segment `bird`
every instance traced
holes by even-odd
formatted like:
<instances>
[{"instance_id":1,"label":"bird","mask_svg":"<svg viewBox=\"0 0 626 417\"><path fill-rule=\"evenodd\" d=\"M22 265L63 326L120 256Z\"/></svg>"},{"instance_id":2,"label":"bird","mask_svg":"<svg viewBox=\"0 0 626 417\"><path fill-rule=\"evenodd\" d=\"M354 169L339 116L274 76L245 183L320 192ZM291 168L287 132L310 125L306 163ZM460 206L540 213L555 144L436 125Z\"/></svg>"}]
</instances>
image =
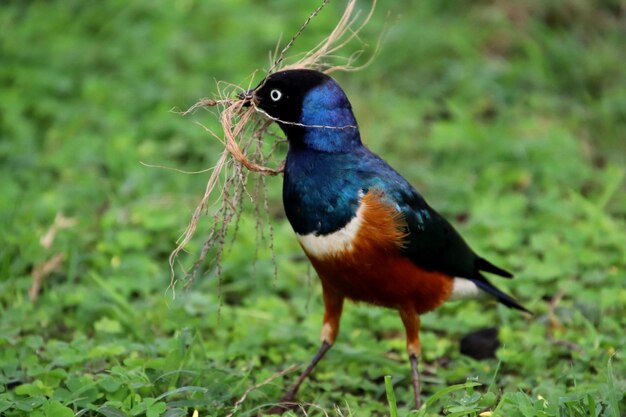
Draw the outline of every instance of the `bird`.
<instances>
[{"instance_id":1,"label":"bird","mask_svg":"<svg viewBox=\"0 0 626 417\"><path fill-rule=\"evenodd\" d=\"M269 413L281 413L293 405L300 386L336 341L345 299L397 310L405 330L415 407L421 406L418 360L422 350L419 335L420 315L438 308L447 300L477 296L487 294L508 307L529 313L519 302L490 283L485 272L512 279L512 274L476 254L451 224L428 204L420 193L400 174L363 144L351 104L342 88L330 75L312 69L286 69L269 75L255 88L239 95L246 104L277 123L287 138L288 149L284 166L282 196L285 213L306 256L316 271L321 283L324 308L320 347L309 364Z\"/></svg>"}]
</instances>

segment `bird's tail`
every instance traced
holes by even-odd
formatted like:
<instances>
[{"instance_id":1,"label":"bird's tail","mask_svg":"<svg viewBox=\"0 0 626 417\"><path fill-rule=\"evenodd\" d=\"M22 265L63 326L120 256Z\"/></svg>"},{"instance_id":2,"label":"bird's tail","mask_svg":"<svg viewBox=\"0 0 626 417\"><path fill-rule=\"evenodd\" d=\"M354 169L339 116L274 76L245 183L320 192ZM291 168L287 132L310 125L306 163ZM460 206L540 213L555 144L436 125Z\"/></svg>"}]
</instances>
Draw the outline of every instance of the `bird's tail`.
<instances>
[{"instance_id":1,"label":"bird's tail","mask_svg":"<svg viewBox=\"0 0 626 417\"><path fill-rule=\"evenodd\" d=\"M475 262L475 266L478 271L482 271L491 273L507 278L513 278L513 274L492 264L492 263L483 258L478 257Z\"/></svg>"},{"instance_id":2,"label":"bird's tail","mask_svg":"<svg viewBox=\"0 0 626 417\"><path fill-rule=\"evenodd\" d=\"M508 307L513 308L532 314L532 313L513 298L500 290L489 282L483 275L479 273L480 279L473 279L472 281L482 290L488 293L497 298L497 300L503 304Z\"/></svg>"}]
</instances>

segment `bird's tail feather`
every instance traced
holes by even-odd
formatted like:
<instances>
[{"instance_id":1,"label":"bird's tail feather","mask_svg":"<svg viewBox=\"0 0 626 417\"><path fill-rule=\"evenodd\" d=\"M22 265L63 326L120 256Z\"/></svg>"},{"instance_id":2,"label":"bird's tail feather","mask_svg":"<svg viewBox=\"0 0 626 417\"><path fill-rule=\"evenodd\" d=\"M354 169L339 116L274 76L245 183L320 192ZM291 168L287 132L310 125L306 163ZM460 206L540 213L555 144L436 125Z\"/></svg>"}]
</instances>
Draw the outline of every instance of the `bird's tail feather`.
<instances>
[{"instance_id":1,"label":"bird's tail feather","mask_svg":"<svg viewBox=\"0 0 626 417\"><path fill-rule=\"evenodd\" d=\"M508 307L513 308L532 314L531 312L520 304L513 298L507 294L503 292L493 285L481 274L478 275L482 278L479 280L472 280L479 288L497 298L499 302L503 304Z\"/></svg>"},{"instance_id":2,"label":"bird's tail feather","mask_svg":"<svg viewBox=\"0 0 626 417\"><path fill-rule=\"evenodd\" d=\"M513 274L509 272L494 265L485 259L480 257L478 257L475 262L475 265L478 270L491 273L507 278L513 278Z\"/></svg>"}]
</instances>

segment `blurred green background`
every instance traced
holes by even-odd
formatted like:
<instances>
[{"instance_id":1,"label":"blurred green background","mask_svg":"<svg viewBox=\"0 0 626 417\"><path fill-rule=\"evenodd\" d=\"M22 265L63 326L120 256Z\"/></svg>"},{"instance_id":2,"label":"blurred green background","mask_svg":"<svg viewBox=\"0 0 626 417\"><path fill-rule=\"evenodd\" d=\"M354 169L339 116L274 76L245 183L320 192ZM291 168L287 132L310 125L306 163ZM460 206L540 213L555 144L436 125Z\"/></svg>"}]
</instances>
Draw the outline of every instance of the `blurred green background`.
<instances>
[{"instance_id":1,"label":"blurred green background","mask_svg":"<svg viewBox=\"0 0 626 417\"><path fill-rule=\"evenodd\" d=\"M198 409L200 416L225 416L247 390L291 364L307 363L316 349L323 310L318 282L309 268L282 213L279 178L268 178L277 277L267 241L258 237L253 206L245 209L237 237L227 248L219 281L211 264L188 291L167 292L170 274L167 259L203 192L209 173L191 175L143 166L139 161L194 171L214 166L222 146L193 121L217 128L214 115L203 111L184 118L169 110L186 107L216 91L216 80L247 84L254 69L258 82L281 35L288 40L319 2L224 0L132 1L23 1L0 2L0 414L8 416L184 416ZM625 186L626 138L626 3L622 0L563 0L401 1L381 0L359 43L348 46L345 55L364 47L368 55L384 30L382 48L372 64L358 72L334 74L351 99L365 142L409 179L434 207L450 218L473 247L518 277L499 284L537 314L532 319L491 303L451 303L422 318L424 398L439 394L422 415L475 416L486 411L508 416L619 416L626 412L624 347L626 343L626 199ZM383 376L391 374L401 415L407 415L412 401L402 326L395 312L362 305L347 305L338 342L298 395L308 415L389 415ZM459 354L458 341L469 331L499 325L502 345L495 360L477 361ZM346 3L334 0L312 23L290 52L295 55L318 43L335 25ZM295 372L251 391L235 415L253 415L278 400ZM211 215L202 218L196 238L181 260L188 266L213 224ZM480 381L480 388L446 389L469 379ZM38 292L30 288L38 278L43 282Z\"/></svg>"}]
</instances>

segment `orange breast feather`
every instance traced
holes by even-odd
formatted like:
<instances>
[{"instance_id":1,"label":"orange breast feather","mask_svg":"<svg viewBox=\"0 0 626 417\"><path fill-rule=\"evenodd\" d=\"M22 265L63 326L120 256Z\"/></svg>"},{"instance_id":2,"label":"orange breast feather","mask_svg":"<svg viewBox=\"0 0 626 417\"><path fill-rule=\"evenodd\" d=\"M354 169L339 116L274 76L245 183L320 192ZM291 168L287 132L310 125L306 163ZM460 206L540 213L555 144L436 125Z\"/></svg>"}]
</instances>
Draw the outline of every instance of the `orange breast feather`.
<instances>
[{"instance_id":1,"label":"orange breast feather","mask_svg":"<svg viewBox=\"0 0 626 417\"><path fill-rule=\"evenodd\" d=\"M407 234L402 215L395 207L384 201L380 191L370 191L361 198L361 203L351 227L349 244L345 244L325 253L301 240L301 244L323 283L325 289L339 294L356 301L362 301L394 308L412 306L418 314L436 308L451 295L453 281L451 276L435 271L427 271L417 266L402 254L401 249Z\"/></svg>"}]
</instances>

